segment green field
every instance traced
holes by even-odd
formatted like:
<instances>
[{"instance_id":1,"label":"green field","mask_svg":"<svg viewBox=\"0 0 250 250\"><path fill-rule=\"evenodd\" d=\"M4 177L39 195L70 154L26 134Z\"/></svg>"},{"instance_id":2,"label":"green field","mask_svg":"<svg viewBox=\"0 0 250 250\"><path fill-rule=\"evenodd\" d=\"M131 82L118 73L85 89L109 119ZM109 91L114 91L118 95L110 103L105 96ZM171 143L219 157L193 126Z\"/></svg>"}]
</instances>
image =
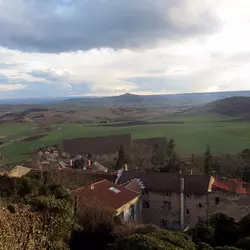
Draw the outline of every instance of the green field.
<instances>
[{"instance_id":1,"label":"green field","mask_svg":"<svg viewBox=\"0 0 250 250\"><path fill-rule=\"evenodd\" d=\"M250 148L250 122L231 121L236 117L232 117L210 114L208 115L196 115L182 116L167 118L163 118L159 121L183 121L184 124L143 125L137 126L113 127L103 127L96 125L83 125L75 124L53 125L59 129L38 140L29 142L17 142L8 146L0 148L0 151L5 155L5 161L19 161L24 158L30 153L37 148L49 145L58 144L62 139L71 138L109 135L114 134L120 134L131 133L133 138L141 138L160 137L173 138L177 145L177 150L181 155L198 154L203 153L207 144L211 146L213 154L233 153L237 153L246 148ZM16 136L21 136L22 132L27 135L28 131L33 134L32 125L18 125L12 126L4 125L0 125L0 135L4 135L5 132L10 136L12 131L16 133Z\"/></svg>"}]
</instances>

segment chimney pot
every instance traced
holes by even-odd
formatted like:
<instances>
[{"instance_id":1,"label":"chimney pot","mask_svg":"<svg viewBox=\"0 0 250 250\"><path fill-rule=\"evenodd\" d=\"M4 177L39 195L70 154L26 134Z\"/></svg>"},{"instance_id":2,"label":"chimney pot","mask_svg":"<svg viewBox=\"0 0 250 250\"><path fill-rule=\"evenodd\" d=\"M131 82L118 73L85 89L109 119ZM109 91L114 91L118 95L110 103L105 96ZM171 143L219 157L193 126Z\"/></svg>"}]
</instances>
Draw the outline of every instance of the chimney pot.
<instances>
[{"instance_id":1,"label":"chimney pot","mask_svg":"<svg viewBox=\"0 0 250 250\"><path fill-rule=\"evenodd\" d=\"M128 167L126 162L124 165L124 171L128 171Z\"/></svg>"}]
</instances>

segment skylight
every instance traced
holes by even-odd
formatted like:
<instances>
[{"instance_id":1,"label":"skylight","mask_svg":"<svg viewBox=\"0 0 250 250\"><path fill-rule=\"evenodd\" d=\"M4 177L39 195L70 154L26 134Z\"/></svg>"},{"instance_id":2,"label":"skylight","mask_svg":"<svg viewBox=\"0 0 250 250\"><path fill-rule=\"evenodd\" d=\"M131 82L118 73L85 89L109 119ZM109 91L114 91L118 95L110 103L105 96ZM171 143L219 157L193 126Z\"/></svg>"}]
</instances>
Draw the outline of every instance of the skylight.
<instances>
[{"instance_id":1,"label":"skylight","mask_svg":"<svg viewBox=\"0 0 250 250\"><path fill-rule=\"evenodd\" d=\"M119 193L121 191L113 187L110 187L109 190L115 192L115 193Z\"/></svg>"}]
</instances>

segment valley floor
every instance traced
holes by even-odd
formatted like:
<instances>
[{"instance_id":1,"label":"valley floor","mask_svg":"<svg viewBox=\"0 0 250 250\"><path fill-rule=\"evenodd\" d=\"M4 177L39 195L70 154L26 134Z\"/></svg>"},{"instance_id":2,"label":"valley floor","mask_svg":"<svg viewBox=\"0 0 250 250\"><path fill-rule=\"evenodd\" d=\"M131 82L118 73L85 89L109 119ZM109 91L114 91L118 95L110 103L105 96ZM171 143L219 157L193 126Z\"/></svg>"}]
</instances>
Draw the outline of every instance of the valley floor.
<instances>
[{"instance_id":1,"label":"valley floor","mask_svg":"<svg viewBox=\"0 0 250 250\"><path fill-rule=\"evenodd\" d=\"M135 125L131 124L130 125L122 124L115 126L104 126L101 124L92 125L88 124L56 124L50 125L50 131L45 133L38 128L35 124L0 124L0 141L2 144L0 151L5 158L1 163L12 162L18 162L25 158L35 150L41 147L58 144L60 143L62 139L71 138L101 136L116 134L124 134L131 133L133 138L138 139L142 138L163 137L175 139L178 153L182 155L201 154L205 151L206 145L210 145L213 154L217 154L238 153L242 150L250 147L250 122L246 121L239 121L234 117L211 114L198 114L194 115L176 116L149 121L146 125L139 124ZM34 136L25 140L24 138Z\"/></svg>"}]
</instances>

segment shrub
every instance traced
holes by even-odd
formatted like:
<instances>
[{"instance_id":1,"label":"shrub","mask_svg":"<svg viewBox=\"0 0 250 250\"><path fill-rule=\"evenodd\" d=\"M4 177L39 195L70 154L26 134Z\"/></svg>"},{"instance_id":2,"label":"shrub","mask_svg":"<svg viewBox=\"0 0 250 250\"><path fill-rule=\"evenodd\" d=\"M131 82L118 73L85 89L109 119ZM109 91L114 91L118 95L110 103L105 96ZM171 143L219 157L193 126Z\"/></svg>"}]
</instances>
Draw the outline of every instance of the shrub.
<instances>
[{"instance_id":1,"label":"shrub","mask_svg":"<svg viewBox=\"0 0 250 250\"><path fill-rule=\"evenodd\" d=\"M58 217L46 212L43 213L31 211L28 206L21 206L19 205L16 209L16 213L11 213L8 209L4 208L0 208L0 226L1 230L0 237L0 249L18 249L22 250L45 249L54 249L63 250L68 248L65 242L69 237L72 226L72 222L69 224L64 218Z\"/></svg>"},{"instance_id":2,"label":"shrub","mask_svg":"<svg viewBox=\"0 0 250 250\"><path fill-rule=\"evenodd\" d=\"M167 250L167 249L171 250L171 248L166 248L164 242L153 237L146 235L145 235L136 234L132 235L125 237L109 247L110 250Z\"/></svg>"},{"instance_id":3,"label":"shrub","mask_svg":"<svg viewBox=\"0 0 250 250\"><path fill-rule=\"evenodd\" d=\"M159 229L147 235L160 240L164 242L167 247L170 247L174 246L178 249L194 250L196 248L194 243L192 241L191 237L184 233L180 232L176 232L168 230Z\"/></svg>"},{"instance_id":4,"label":"shrub","mask_svg":"<svg viewBox=\"0 0 250 250\"><path fill-rule=\"evenodd\" d=\"M197 244L197 250L212 250L215 249L208 244L204 242L201 242Z\"/></svg>"},{"instance_id":5,"label":"shrub","mask_svg":"<svg viewBox=\"0 0 250 250\"><path fill-rule=\"evenodd\" d=\"M241 250L241 249L231 246L225 246L221 247L216 247L215 250Z\"/></svg>"},{"instance_id":6,"label":"shrub","mask_svg":"<svg viewBox=\"0 0 250 250\"><path fill-rule=\"evenodd\" d=\"M122 226L122 222L119 218L114 215L114 212L97 204L92 204L92 203L82 207L81 212L78 216L77 222L77 226L72 233L72 236L70 240L70 248L73 250L82 250L82 246L85 245L91 246L91 249L105 249L110 243L114 242L114 228L117 226Z\"/></svg>"},{"instance_id":7,"label":"shrub","mask_svg":"<svg viewBox=\"0 0 250 250\"><path fill-rule=\"evenodd\" d=\"M245 216L240 220L239 224L240 228L240 233L242 237L245 237L250 236L250 214L249 214Z\"/></svg>"},{"instance_id":8,"label":"shrub","mask_svg":"<svg viewBox=\"0 0 250 250\"><path fill-rule=\"evenodd\" d=\"M195 228L191 230L191 234L194 241L194 242L198 243L200 242L204 242L212 246L214 246L215 242L214 236L215 230L212 226L208 225L207 225L204 223L198 223Z\"/></svg>"},{"instance_id":9,"label":"shrub","mask_svg":"<svg viewBox=\"0 0 250 250\"><path fill-rule=\"evenodd\" d=\"M243 250L247 250L250 249L250 237L245 237L247 238L244 238L238 241L236 245L237 247Z\"/></svg>"}]
</instances>

